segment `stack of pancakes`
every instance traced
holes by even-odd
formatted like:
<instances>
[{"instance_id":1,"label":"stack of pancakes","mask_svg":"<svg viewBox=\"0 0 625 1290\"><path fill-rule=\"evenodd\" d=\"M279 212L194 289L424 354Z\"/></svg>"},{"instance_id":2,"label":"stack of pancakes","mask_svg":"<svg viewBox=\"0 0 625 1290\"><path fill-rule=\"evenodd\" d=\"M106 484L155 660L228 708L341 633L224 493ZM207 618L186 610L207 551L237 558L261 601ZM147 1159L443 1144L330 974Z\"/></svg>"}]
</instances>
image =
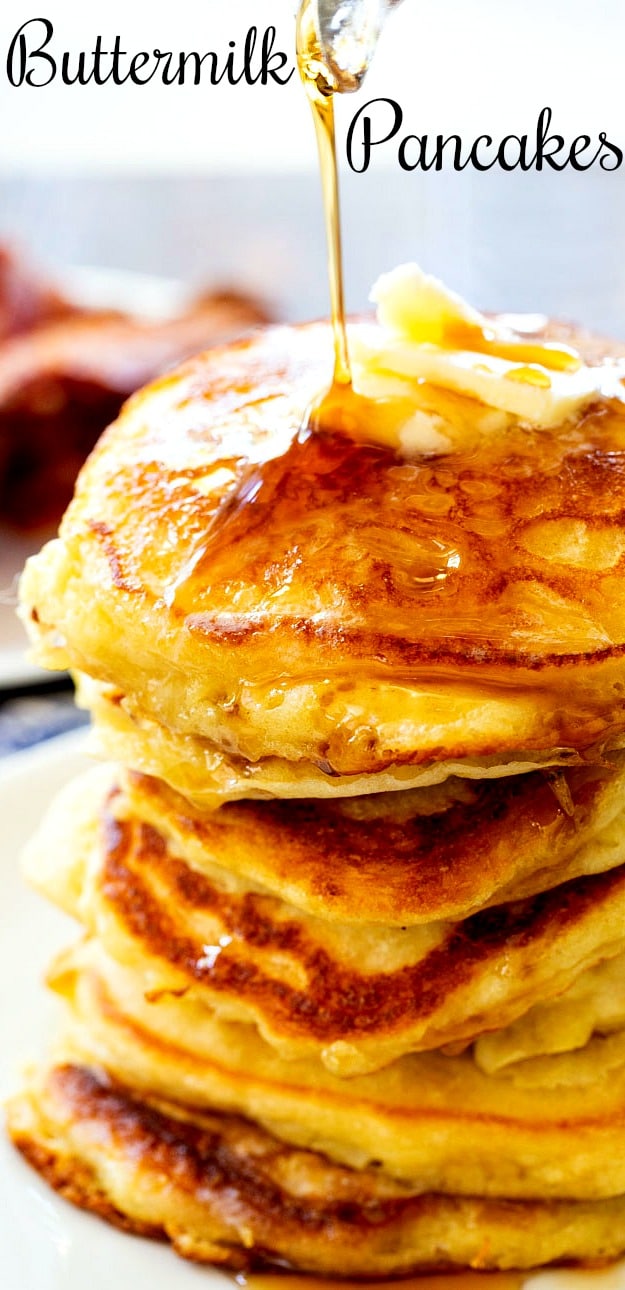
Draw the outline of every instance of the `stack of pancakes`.
<instances>
[{"instance_id":1,"label":"stack of pancakes","mask_svg":"<svg viewBox=\"0 0 625 1290\"><path fill-rule=\"evenodd\" d=\"M51 1063L9 1107L10 1132L18 1147L64 1195L129 1230L168 1238L183 1255L236 1268L274 1265L318 1273L374 1278L440 1268L529 1268L554 1262L610 1259L625 1251L625 411L620 401L598 400L576 419L550 432L508 422L487 438L475 429L481 410L470 399L423 387L424 411L463 431L447 457L402 460L391 449L301 429L310 399L327 382L328 328L270 329L250 341L205 355L135 397L86 463L59 536L28 566L21 586L24 611L41 662L74 669L99 742L116 765L96 768L60 796L27 852L31 881L82 923L83 938L52 965L50 985L63 999L66 1022ZM601 362L602 348L588 341L586 357Z\"/></svg>"}]
</instances>

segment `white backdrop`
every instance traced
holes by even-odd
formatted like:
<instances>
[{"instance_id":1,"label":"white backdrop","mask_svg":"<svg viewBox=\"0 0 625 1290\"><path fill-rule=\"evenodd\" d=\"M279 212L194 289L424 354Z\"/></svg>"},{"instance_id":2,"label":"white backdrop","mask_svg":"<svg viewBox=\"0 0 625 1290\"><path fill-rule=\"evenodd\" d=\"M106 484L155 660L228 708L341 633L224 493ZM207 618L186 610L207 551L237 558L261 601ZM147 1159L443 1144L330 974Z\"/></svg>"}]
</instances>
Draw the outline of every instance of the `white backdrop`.
<instances>
[{"instance_id":1,"label":"white backdrop","mask_svg":"<svg viewBox=\"0 0 625 1290\"><path fill-rule=\"evenodd\" d=\"M90 49L97 34L110 41L119 33L127 50L225 48L229 39L241 38L250 24L277 26L281 48L291 50L294 38L293 0L83 0L2 0L0 19L0 172L94 169L223 171L248 167L280 169L313 166L314 144L306 106L295 79L285 88L132 86L66 87L58 82L43 89L10 88L4 69L10 37L27 18L45 16L55 23L55 49ZM349 119L363 98L389 94L401 103L411 132L507 133L530 130L544 104L554 107L554 128L565 134L595 133L604 128L615 142L625 142L625 109L622 68L625 43L625 0L414 0L406 0L389 21L373 70L360 96L345 103L342 117Z\"/></svg>"}]
</instances>

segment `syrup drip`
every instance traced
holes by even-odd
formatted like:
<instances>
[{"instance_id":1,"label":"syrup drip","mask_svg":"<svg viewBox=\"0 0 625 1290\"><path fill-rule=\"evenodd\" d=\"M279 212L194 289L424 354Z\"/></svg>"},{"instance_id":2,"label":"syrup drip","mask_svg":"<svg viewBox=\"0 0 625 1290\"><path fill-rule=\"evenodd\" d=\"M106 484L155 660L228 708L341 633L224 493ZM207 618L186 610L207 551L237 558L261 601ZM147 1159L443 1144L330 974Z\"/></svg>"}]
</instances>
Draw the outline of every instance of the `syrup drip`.
<instances>
[{"instance_id":1,"label":"syrup drip","mask_svg":"<svg viewBox=\"0 0 625 1290\"><path fill-rule=\"evenodd\" d=\"M624 1262L603 1264L599 1261L594 1267L590 1262L574 1269L567 1267L530 1271L471 1271L452 1273L427 1274L390 1281L369 1282L320 1278L280 1272L264 1274L237 1274L234 1279L236 1285L249 1290L368 1290L405 1290L521 1290L521 1286L529 1290L536 1285L547 1282L552 1290L618 1290L623 1286Z\"/></svg>"},{"instance_id":2,"label":"syrup drip","mask_svg":"<svg viewBox=\"0 0 625 1290\"><path fill-rule=\"evenodd\" d=\"M503 338L491 329L467 322L455 322L445 328L442 342L445 348L470 351L517 362L521 365L515 378L511 372L507 379L526 380L530 383L545 384L545 373L539 369L573 373L581 368L581 359L576 350L566 345L548 341L539 343L523 338Z\"/></svg>"},{"instance_id":3,"label":"syrup drip","mask_svg":"<svg viewBox=\"0 0 625 1290\"><path fill-rule=\"evenodd\" d=\"M340 211L334 104L335 93L358 88L375 48L371 33L357 27L349 34L353 49L359 56L359 74L350 80L337 74L325 59L316 25L312 0L301 0L297 21L297 59L300 78L311 107L318 146L326 234L334 353L333 379L330 388L315 399L308 410L305 427L311 431L340 432L356 439L391 443L398 440L397 430L412 412L404 400L371 398L357 392L353 385L345 318ZM549 371L575 373L581 366L580 356L571 347L551 342L539 344L527 338L503 337L493 329L468 320L451 322L443 327L439 343L448 350L461 350L512 361L519 365L507 373L507 380L549 389L551 383Z\"/></svg>"},{"instance_id":4,"label":"syrup drip","mask_svg":"<svg viewBox=\"0 0 625 1290\"><path fill-rule=\"evenodd\" d=\"M621 505L617 484L625 443L622 414L590 416L552 436L514 428L483 443L461 396L431 389L427 406L454 424L459 443L451 457L401 463L394 448L415 407L408 397L367 397L352 388L343 308L332 82L322 63L309 0L303 0L298 21L299 68L320 127L327 206L336 369L331 387L313 405L293 439L289 428L256 444L249 460L224 459L234 480L215 508L206 500L205 523L198 528L188 561L168 581L162 600L201 631L204 610L208 624L221 614L230 622L235 601L238 615L300 611L314 593L317 614L333 621L359 621L363 606L357 588L367 587L367 626L373 633L432 644L433 651L460 630L472 645L509 645L511 607L533 615L531 632L580 650L610 639L615 627L607 598L601 594L601 568L578 570L583 593L567 612L548 590L524 594L528 550L514 534L543 509L567 523L578 520L589 530L605 518L607 467L615 507ZM531 336L500 336L485 320L448 319L437 344L514 359L520 364L513 379L545 381L550 370L574 371L580 357L565 345L536 343ZM505 673L493 664L490 684L508 685ZM528 512L522 481L532 480L533 510ZM415 593L430 606L415 624ZM333 551L342 552L343 571L338 579ZM536 567L535 585L546 579L543 564ZM329 656L322 661L325 672L333 663ZM360 666L373 666L368 652Z\"/></svg>"},{"instance_id":5,"label":"syrup drip","mask_svg":"<svg viewBox=\"0 0 625 1290\"><path fill-rule=\"evenodd\" d=\"M532 1275L515 1272L477 1272L469 1271L449 1274L435 1274L406 1278L400 1280L368 1282L320 1278L283 1272L263 1274L238 1274L235 1278L236 1284L249 1290L368 1290L402 1290L520 1290Z\"/></svg>"},{"instance_id":6,"label":"syrup drip","mask_svg":"<svg viewBox=\"0 0 625 1290\"><path fill-rule=\"evenodd\" d=\"M297 19L297 58L300 77L311 107L316 134L320 167L328 259L331 312L334 346L334 366L331 387L312 402L307 412L306 426L313 431L338 432L357 438L389 438L388 432L370 436L363 432L362 427L371 425L372 417L381 427L399 423L405 408L396 406L395 400L373 400L356 392L353 386L345 317L340 210L334 106L334 94L345 90L347 86L335 79L324 61L315 24L311 0L302 0ZM371 47L362 41L363 71L373 51ZM357 80L349 89L357 88Z\"/></svg>"},{"instance_id":7,"label":"syrup drip","mask_svg":"<svg viewBox=\"0 0 625 1290\"><path fill-rule=\"evenodd\" d=\"M340 387L352 386L345 320L338 173L336 154L335 118L333 97L337 86L330 78L322 56L312 10L311 0L303 0L298 14L297 27L297 58L300 77L311 107L316 134L320 166L327 242L331 308L334 342L334 364L333 385Z\"/></svg>"},{"instance_id":8,"label":"syrup drip","mask_svg":"<svg viewBox=\"0 0 625 1290\"><path fill-rule=\"evenodd\" d=\"M550 388L551 382L549 375L542 366L527 364L511 369L506 375L505 379L515 382L533 385L542 388Z\"/></svg>"},{"instance_id":9,"label":"syrup drip","mask_svg":"<svg viewBox=\"0 0 625 1290\"><path fill-rule=\"evenodd\" d=\"M244 473L239 484L217 510L198 547L166 594L166 603L186 616L200 610L205 588L215 608L222 594L230 602L244 596L250 569L267 571L258 575L263 604L310 596L311 588L303 589L309 576L319 577L320 610L325 604L325 589L333 585L336 545L341 550L344 576L356 586L363 580L371 589L370 617L373 622L376 593L386 602L386 566L392 560L394 593L413 605L415 592L440 594L462 565L454 537L448 542L446 532L435 537L429 532L428 517L439 501L439 490L413 470L406 479L393 477L398 467L395 454L376 445L355 443L344 420L345 433L327 435L302 428L287 450ZM381 628L394 617L386 603ZM406 527L406 507L411 517ZM354 613L345 605L345 616Z\"/></svg>"}]
</instances>

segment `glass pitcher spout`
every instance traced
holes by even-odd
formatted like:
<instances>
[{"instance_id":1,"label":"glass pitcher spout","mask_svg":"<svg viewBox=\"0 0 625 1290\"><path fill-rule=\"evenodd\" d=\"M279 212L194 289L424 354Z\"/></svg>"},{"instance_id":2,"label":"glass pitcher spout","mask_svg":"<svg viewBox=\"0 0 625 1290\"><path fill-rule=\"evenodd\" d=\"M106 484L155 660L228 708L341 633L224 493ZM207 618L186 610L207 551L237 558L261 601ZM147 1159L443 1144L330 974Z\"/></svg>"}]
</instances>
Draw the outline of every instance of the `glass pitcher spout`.
<instances>
[{"instance_id":1,"label":"glass pitcher spout","mask_svg":"<svg viewBox=\"0 0 625 1290\"><path fill-rule=\"evenodd\" d=\"M391 11L397 7L401 0L313 0L312 6L322 59L329 74L328 78L333 92L345 93L357 90L361 84L371 63L386 18Z\"/></svg>"}]
</instances>

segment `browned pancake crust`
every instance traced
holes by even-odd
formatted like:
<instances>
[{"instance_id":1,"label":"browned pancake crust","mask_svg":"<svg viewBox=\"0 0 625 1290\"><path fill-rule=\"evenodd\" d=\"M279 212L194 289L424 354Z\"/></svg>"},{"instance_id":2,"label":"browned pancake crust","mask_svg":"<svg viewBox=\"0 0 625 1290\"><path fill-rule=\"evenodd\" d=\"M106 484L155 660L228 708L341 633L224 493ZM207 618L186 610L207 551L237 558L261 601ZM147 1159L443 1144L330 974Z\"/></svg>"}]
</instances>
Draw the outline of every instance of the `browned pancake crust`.
<instances>
[{"instance_id":1,"label":"browned pancake crust","mask_svg":"<svg viewBox=\"0 0 625 1290\"><path fill-rule=\"evenodd\" d=\"M374 1075L339 1078L311 1059L282 1061L250 1026L223 1024L183 996L146 1001L139 984L88 946L58 965L53 985L67 1003L61 1050L66 1060L104 1069L140 1096L179 1103L183 1089L185 1105L247 1116L292 1144L322 1150L340 1164L358 1168L380 1161L385 1172L419 1192L426 1190L452 1195L581 1201L611 1198L625 1193L625 1068L622 1037L594 1044L586 1067L596 1065L594 1077L577 1079L574 1070L561 1083L556 1072L529 1087L485 1075L467 1053L450 1058L438 1053L406 1057Z\"/></svg>"},{"instance_id":2,"label":"browned pancake crust","mask_svg":"<svg viewBox=\"0 0 625 1290\"><path fill-rule=\"evenodd\" d=\"M177 970L179 987L205 990L208 1004L229 1003L241 1015L256 1019L269 1041L317 1051L335 1043L361 1044L368 1064L383 1065L404 1051L417 1051L473 1039L484 1030L499 1028L523 1013L537 999L551 998L567 986L584 967L621 951L625 896L625 865L591 877L576 879L528 899L485 910L460 923L443 926L434 948L403 966L375 971L341 955L340 948L324 945L322 925L305 924L277 899L255 892L235 893L223 889L179 858L159 832L136 818L118 819L113 812L115 794L103 811L98 887L103 901L136 948L132 956L155 958ZM214 954L198 920L204 912L218 921ZM97 912L92 929L106 940L106 925L98 926ZM485 981L490 982L488 1007L483 1003Z\"/></svg>"},{"instance_id":3,"label":"browned pancake crust","mask_svg":"<svg viewBox=\"0 0 625 1290\"><path fill-rule=\"evenodd\" d=\"M615 1257L624 1247L622 1198L596 1204L511 1202L408 1194L406 1189L371 1170L359 1172L334 1165L320 1154L289 1148L255 1126L232 1116L207 1114L195 1123L149 1106L85 1068L67 1065L52 1068L41 1091L15 1099L9 1108L9 1129L14 1142L34 1167L69 1200L132 1232L169 1239L181 1255L237 1269L278 1265L321 1274L374 1277L461 1266L479 1268L529 1266L557 1261Z\"/></svg>"},{"instance_id":4,"label":"browned pancake crust","mask_svg":"<svg viewBox=\"0 0 625 1290\"><path fill-rule=\"evenodd\" d=\"M62 544L53 554L55 573L34 561L24 583L25 612L38 616L32 628L50 665L70 666L118 689L131 717L144 727L148 745L160 733L199 739L198 757L231 757L241 776L275 757L289 766L311 765L327 782L399 768L486 757L504 761L529 751L555 762L615 740L625 731L625 698L621 679L625 646L625 414L622 403L597 400L575 421L548 432L516 426L443 456L405 461L388 448L355 442L343 434L307 434L300 431L310 398L328 381L329 328L315 325L267 330L255 339L205 354L135 398L93 453L62 526ZM158 640L158 647L146 653L145 640Z\"/></svg>"},{"instance_id":5,"label":"browned pancake crust","mask_svg":"<svg viewBox=\"0 0 625 1290\"><path fill-rule=\"evenodd\" d=\"M379 795L363 807L335 799L248 801L226 804L217 811L200 813L161 781L131 772L127 780L133 811L170 838L189 839L204 849L207 859L259 884L296 906L325 918L403 926L466 916L489 905L527 896L586 871L580 849L619 814L625 780L625 759L613 755L613 766L577 767L555 781L541 772L499 779L457 783L448 799L424 789L411 793ZM603 866L619 863L621 854L604 852Z\"/></svg>"},{"instance_id":6,"label":"browned pancake crust","mask_svg":"<svg viewBox=\"0 0 625 1290\"><path fill-rule=\"evenodd\" d=\"M398 468L395 452L340 436L301 436L300 392L322 387L327 359L323 344L325 326L309 325L288 333L282 328L204 355L181 371L180 397L195 394L200 381L212 411L208 431L187 426L189 436L213 445L214 457L236 470L241 491L230 494L217 528L213 523L217 498L198 493L193 484L206 470L187 466L183 475L147 461L115 464L115 475L102 478L105 493L131 500L119 530L91 518L87 526L108 557L112 582L120 591L151 597L154 569L141 569L146 550L140 540L145 514L151 524L176 524L179 550L194 554L186 581L178 579L170 613L191 632L241 652L271 629L274 645L295 631L306 642L385 665L416 667L425 662L443 665L459 660L481 672L488 663L536 671L623 655L625 640L581 651L507 639L508 631L521 638L523 625L505 612L499 626L500 605L508 589L536 579L575 605L595 605L601 615L603 571L568 571L534 562L518 537L535 516L621 525L625 503L625 418L619 407L607 418L605 406L592 405L578 426L562 427L557 435L523 429L487 445L475 460L475 444L425 468L428 479L417 480L418 468ZM418 493L428 487L453 499L447 508L452 520L436 515L434 541L442 547L466 546L461 575L436 589L432 616L426 598L416 622L415 579L392 556L401 557L402 538L432 543L434 529L419 519ZM235 440L229 443L227 410L236 394L245 410L276 398L276 385L288 398L292 421L290 442L260 447L261 433L244 423L263 465L253 478ZM257 599L279 585L280 563L289 558L289 542L297 547L294 572L304 600L330 585L345 613L343 622L314 624L308 616L264 612ZM563 331L595 365L624 349L570 328ZM232 609L233 574L239 591L252 596L253 618ZM97 449L101 460L116 435L113 426ZM374 521L378 540L369 547L366 528ZM484 495L484 479L496 479L491 493ZM202 613L200 600L211 602Z\"/></svg>"}]
</instances>

